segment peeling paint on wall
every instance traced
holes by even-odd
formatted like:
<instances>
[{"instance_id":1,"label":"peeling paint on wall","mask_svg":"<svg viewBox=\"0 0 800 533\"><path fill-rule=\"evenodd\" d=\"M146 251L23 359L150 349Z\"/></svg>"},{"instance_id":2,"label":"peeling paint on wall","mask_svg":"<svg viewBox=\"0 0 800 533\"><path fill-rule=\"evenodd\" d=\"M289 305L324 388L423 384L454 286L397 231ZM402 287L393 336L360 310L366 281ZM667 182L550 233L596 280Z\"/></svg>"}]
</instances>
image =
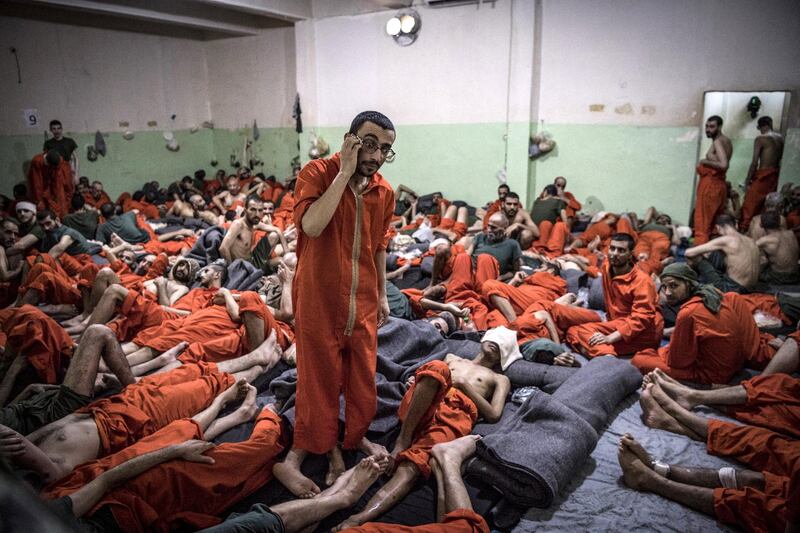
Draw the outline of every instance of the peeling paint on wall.
<instances>
[{"instance_id":1,"label":"peeling paint on wall","mask_svg":"<svg viewBox=\"0 0 800 533\"><path fill-rule=\"evenodd\" d=\"M646 115L654 115L656 112L656 106L652 105L644 105L641 110L641 114Z\"/></svg>"},{"instance_id":2,"label":"peeling paint on wall","mask_svg":"<svg viewBox=\"0 0 800 533\"><path fill-rule=\"evenodd\" d=\"M589 111L592 112L603 112L606 105L602 104L590 104L589 107Z\"/></svg>"},{"instance_id":3,"label":"peeling paint on wall","mask_svg":"<svg viewBox=\"0 0 800 533\"><path fill-rule=\"evenodd\" d=\"M630 115L634 113L633 106L629 103L627 103L621 106L615 107L614 111L618 114Z\"/></svg>"}]
</instances>

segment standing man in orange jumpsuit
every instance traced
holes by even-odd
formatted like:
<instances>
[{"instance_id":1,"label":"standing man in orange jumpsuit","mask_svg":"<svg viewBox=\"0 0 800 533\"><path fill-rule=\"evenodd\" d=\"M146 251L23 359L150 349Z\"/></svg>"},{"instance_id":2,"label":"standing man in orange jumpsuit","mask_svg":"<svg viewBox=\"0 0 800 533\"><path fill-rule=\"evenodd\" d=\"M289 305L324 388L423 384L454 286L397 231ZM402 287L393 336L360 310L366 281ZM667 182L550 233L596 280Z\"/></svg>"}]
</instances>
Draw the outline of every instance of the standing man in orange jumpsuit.
<instances>
[{"instance_id":1,"label":"standing man in orange jumpsuit","mask_svg":"<svg viewBox=\"0 0 800 533\"><path fill-rule=\"evenodd\" d=\"M393 189L377 171L384 162L393 160L395 154L391 147L396 135L392 122L380 112L364 111L354 118L340 151L331 158L311 161L299 174L295 192L294 219L298 229L297 266L293 290L296 330L298 380L296 398L296 418L293 447L285 461L274 468L275 476L298 497L312 497L320 492L319 487L301 473L300 466L308 453L330 454L331 468L341 456L338 449L340 395L344 395L346 416L343 448L369 448L365 435L377 409L375 379L378 327L390 316L385 286L386 236L395 206Z\"/></svg>"},{"instance_id":2,"label":"standing man in orange jumpsuit","mask_svg":"<svg viewBox=\"0 0 800 533\"><path fill-rule=\"evenodd\" d=\"M699 178L695 201L694 220L694 245L703 244L710 240L710 234L713 229L716 216L723 213L727 196L726 175L733 150L731 140L723 134L721 129L723 122L721 117L715 115L708 118L705 127L706 136L712 140L712 144L707 153L705 158L700 160L697 166L697 173Z\"/></svg>"},{"instance_id":3,"label":"standing man in orange jumpsuit","mask_svg":"<svg viewBox=\"0 0 800 533\"><path fill-rule=\"evenodd\" d=\"M32 158L28 173L28 187L31 195L39 209L48 209L63 218L69 213L71 197L75 189L75 181L70 167L57 150L53 149Z\"/></svg>"}]
</instances>

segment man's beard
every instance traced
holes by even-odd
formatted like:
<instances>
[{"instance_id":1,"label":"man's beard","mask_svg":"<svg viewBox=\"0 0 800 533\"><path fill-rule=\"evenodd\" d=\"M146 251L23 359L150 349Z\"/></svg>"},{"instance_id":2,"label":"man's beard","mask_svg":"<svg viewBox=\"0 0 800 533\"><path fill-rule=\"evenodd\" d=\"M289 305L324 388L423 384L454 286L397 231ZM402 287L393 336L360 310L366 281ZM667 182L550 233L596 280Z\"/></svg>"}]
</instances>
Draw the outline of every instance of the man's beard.
<instances>
[{"instance_id":1,"label":"man's beard","mask_svg":"<svg viewBox=\"0 0 800 533\"><path fill-rule=\"evenodd\" d=\"M497 243L502 241L504 236L505 235L497 235L493 233L489 233L488 235L487 233L487 241L491 243Z\"/></svg>"}]
</instances>

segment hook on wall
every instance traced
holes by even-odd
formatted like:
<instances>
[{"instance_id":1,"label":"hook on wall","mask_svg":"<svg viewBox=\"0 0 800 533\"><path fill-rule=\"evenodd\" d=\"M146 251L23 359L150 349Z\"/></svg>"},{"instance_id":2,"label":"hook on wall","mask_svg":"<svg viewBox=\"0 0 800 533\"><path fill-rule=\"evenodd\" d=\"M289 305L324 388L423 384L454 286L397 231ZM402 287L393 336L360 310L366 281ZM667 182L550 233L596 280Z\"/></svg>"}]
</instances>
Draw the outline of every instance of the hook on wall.
<instances>
[{"instance_id":1,"label":"hook on wall","mask_svg":"<svg viewBox=\"0 0 800 533\"><path fill-rule=\"evenodd\" d=\"M22 84L21 73L21 69L19 61L19 58L16 47L11 47L10 50L11 54L13 54L15 58L16 65L18 77L18 84Z\"/></svg>"}]
</instances>

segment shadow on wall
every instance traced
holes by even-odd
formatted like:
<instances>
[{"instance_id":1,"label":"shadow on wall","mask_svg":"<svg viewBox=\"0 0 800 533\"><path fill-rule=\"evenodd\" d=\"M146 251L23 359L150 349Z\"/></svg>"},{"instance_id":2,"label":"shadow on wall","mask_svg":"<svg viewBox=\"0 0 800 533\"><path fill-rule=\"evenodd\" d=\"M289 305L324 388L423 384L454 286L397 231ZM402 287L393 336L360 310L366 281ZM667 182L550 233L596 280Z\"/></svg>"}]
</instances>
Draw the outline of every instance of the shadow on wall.
<instances>
[{"instance_id":1,"label":"shadow on wall","mask_svg":"<svg viewBox=\"0 0 800 533\"><path fill-rule=\"evenodd\" d=\"M12 185L25 181L24 177L28 175L28 171L31 163L31 158L24 143L20 142L15 142L12 149L14 154L13 160L9 163L9 167L6 176L20 176L19 172L21 168L23 179L20 181L15 181Z\"/></svg>"},{"instance_id":2,"label":"shadow on wall","mask_svg":"<svg viewBox=\"0 0 800 533\"><path fill-rule=\"evenodd\" d=\"M589 196L583 203L582 211L589 214L593 216L597 213L605 210L603 202L595 196Z\"/></svg>"}]
</instances>

